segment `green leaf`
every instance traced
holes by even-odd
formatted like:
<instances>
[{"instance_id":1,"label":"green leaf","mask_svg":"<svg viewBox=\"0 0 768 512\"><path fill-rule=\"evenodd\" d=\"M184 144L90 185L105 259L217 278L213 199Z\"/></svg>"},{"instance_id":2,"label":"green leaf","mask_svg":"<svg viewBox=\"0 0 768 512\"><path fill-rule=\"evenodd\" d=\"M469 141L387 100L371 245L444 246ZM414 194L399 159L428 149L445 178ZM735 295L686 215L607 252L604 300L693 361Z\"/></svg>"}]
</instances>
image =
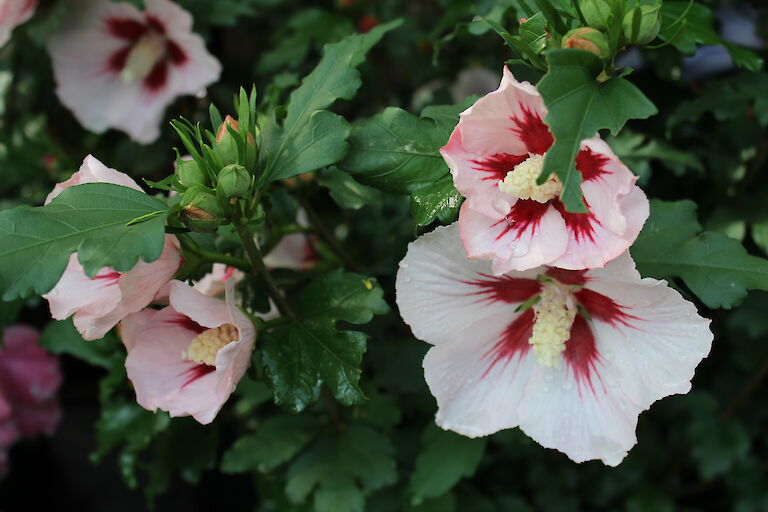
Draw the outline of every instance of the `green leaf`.
<instances>
[{"instance_id":1,"label":"green leaf","mask_svg":"<svg viewBox=\"0 0 768 512\"><path fill-rule=\"evenodd\" d=\"M448 169L438 149L447 142L450 131L440 128L433 119L423 119L396 107L389 107L381 113L354 126L350 137L351 149L348 156L338 165L344 170L354 176L358 181L385 191L400 194L409 194L412 189L431 184L448 173Z\"/></svg>"},{"instance_id":2,"label":"green leaf","mask_svg":"<svg viewBox=\"0 0 768 512\"><path fill-rule=\"evenodd\" d=\"M616 135L629 119L643 119L654 115L657 111L654 105L633 84L622 78L613 78L601 83L595 79L602 70L602 64L596 56L586 51L570 49L546 51L550 69L537 86L548 109L545 121L552 131L555 141L546 155L543 171L538 179L545 180L554 172L563 184L561 199L570 212L587 212L581 197L581 175L575 168L575 160L582 140L593 137L599 129L608 129Z\"/></svg>"},{"instance_id":3,"label":"green leaf","mask_svg":"<svg viewBox=\"0 0 768 512\"><path fill-rule=\"evenodd\" d=\"M437 219L444 224L452 223L457 217L460 207L463 201L463 196L456 190L451 175L446 175L433 183L412 191L411 196L411 212L416 226L425 226Z\"/></svg>"},{"instance_id":4,"label":"green leaf","mask_svg":"<svg viewBox=\"0 0 768 512\"><path fill-rule=\"evenodd\" d=\"M260 425L255 433L241 437L233 445L224 455L221 465L221 470L225 473L240 473L255 470L262 472L267 472L290 460L311 441L318 433L318 422L313 416L305 415L284 415L270 418L266 420Z\"/></svg>"},{"instance_id":5,"label":"green leaf","mask_svg":"<svg viewBox=\"0 0 768 512\"><path fill-rule=\"evenodd\" d=\"M308 450L292 463L287 472L286 494L293 503L301 503L314 491L314 511L319 512L363 512L366 494L394 483L397 477L393 455L394 449L389 439L371 428L353 424L343 433L326 435L317 440Z\"/></svg>"},{"instance_id":6,"label":"green leaf","mask_svg":"<svg viewBox=\"0 0 768 512\"><path fill-rule=\"evenodd\" d=\"M20 207L0 213L0 287L3 291L3 300L9 300L34 293L42 294L54 287L67 265L71 253L77 251L79 260L88 275L93 276L103 267L111 267L118 271L129 271L139 259L150 262L158 258L162 252L167 208L162 202L150 196L127 187L103 183L89 183L68 188L49 204L41 207ZM132 222L141 218L147 218L141 222Z\"/></svg>"},{"instance_id":7,"label":"green leaf","mask_svg":"<svg viewBox=\"0 0 768 512\"><path fill-rule=\"evenodd\" d=\"M339 320L351 323L360 324L370 321L374 314L383 314L389 310L382 297L384 293L375 281L360 275L337 270L321 276L298 294L295 306L300 321L278 326L264 336L263 360L273 388L276 403L293 411L300 411L319 398L321 386L326 384L334 396L345 405L360 403L365 397L358 384L361 372L359 366L366 347L367 336L361 332L337 330L335 324Z\"/></svg>"},{"instance_id":8,"label":"green leaf","mask_svg":"<svg viewBox=\"0 0 768 512\"><path fill-rule=\"evenodd\" d=\"M301 85L291 93L285 119L281 127L275 123L266 124L265 129L280 132L264 135L274 142L265 146L267 166L265 174L272 181L311 171L335 163L347 152L347 132L346 123L341 117L324 110L338 99L351 99L361 84L359 73L356 68L363 62L368 51L388 32L401 24L400 19L377 27L367 33L350 35L340 42L326 45L323 57L315 69L303 79Z\"/></svg>"},{"instance_id":9,"label":"green leaf","mask_svg":"<svg viewBox=\"0 0 768 512\"><path fill-rule=\"evenodd\" d=\"M661 279L675 276L682 278L688 287L710 308L730 308L739 303L750 289L768 290L768 260L748 254L739 242L720 233L708 231L701 233L701 227L696 219L695 204L689 201L667 202L655 200L651 202L651 215L639 237L631 249L631 253L642 275Z\"/></svg>"},{"instance_id":10,"label":"green leaf","mask_svg":"<svg viewBox=\"0 0 768 512\"><path fill-rule=\"evenodd\" d=\"M69 355L95 366L110 368L116 355L123 355L123 348L113 336L109 335L99 340L85 341L77 331L70 320L49 322L43 331L39 341L39 345L51 353L59 355L64 354Z\"/></svg>"},{"instance_id":11,"label":"green leaf","mask_svg":"<svg viewBox=\"0 0 768 512\"><path fill-rule=\"evenodd\" d=\"M763 61L757 54L744 48L723 41L714 28L714 16L710 8L699 3L686 1L664 1L661 8L662 24L659 36L663 41L668 41L684 54L691 55L697 50L697 45L723 45L728 50L736 65L752 71L759 71L763 65ZM675 23L685 13L684 21Z\"/></svg>"},{"instance_id":12,"label":"green leaf","mask_svg":"<svg viewBox=\"0 0 768 512\"><path fill-rule=\"evenodd\" d=\"M357 210L369 204L380 203L380 193L376 190L359 183L352 178L346 173L335 167L332 167L323 171L317 179L318 184L328 189L331 196L337 204L343 208Z\"/></svg>"},{"instance_id":13,"label":"green leaf","mask_svg":"<svg viewBox=\"0 0 768 512\"><path fill-rule=\"evenodd\" d=\"M417 504L426 499L439 497L448 491L463 478L473 476L485 451L486 439L471 439L430 425L424 432L421 449L415 461L415 467L410 479L409 487L413 504Z\"/></svg>"}]
</instances>

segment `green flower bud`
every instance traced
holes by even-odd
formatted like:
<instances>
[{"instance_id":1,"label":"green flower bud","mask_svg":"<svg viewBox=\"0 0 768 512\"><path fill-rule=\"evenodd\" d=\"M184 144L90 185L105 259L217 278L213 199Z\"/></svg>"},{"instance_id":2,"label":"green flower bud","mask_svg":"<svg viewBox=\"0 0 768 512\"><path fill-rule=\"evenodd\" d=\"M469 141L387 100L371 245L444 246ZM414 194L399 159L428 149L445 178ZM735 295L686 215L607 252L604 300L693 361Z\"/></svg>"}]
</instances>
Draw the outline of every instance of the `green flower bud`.
<instances>
[{"instance_id":1,"label":"green flower bud","mask_svg":"<svg viewBox=\"0 0 768 512\"><path fill-rule=\"evenodd\" d=\"M237 132L239 128L239 124L237 120L227 115L218 130L216 136L215 150L225 165L238 163L238 146L236 137L242 137L240 134L234 135L230 133L229 128ZM246 147L245 162L246 166L251 166L255 165L257 157L256 146L254 138L252 134L248 133L245 139L246 140L245 149Z\"/></svg>"},{"instance_id":2,"label":"green flower bud","mask_svg":"<svg viewBox=\"0 0 768 512\"><path fill-rule=\"evenodd\" d=\"M571 48L584 50L594 54L601 58L607 57L609 52L608 41L605 35L601 32L593 28L586 27L582 27L569 32L564 36L562 44L563 48Z\"/></svg>"},{"instance_id":3,"label":"green flower bud","mask_svg":"<svg viewBox=\"0 0 768 512\"><path fill-rule=\"evenodd\" d=\"M208 185L208 178L204 172L194 160L179 160L177 163L176 173L181 184L186 187L190 187L194 185Z\"/></svg>"},{"instance_id":4,"label":"green flower bud","mask_svg":"<svg viewBox=\"0 0 768 512\"><path fill-rule=\"evenodd\" d=\"M659 6L641 5L627 12L623 20L623 29L625 37L630 44L634 44L643 45L649 43L655 39L659 33L661 26L661 15ZM639 16L640 21L635 34L634 25L635 16Z\"/></svg>"},{"instance_id":5,"label":"green flower bud","mask_svg":"<svg viewBox=\"0 0 768 512\"><path fill-rule=\"evenodd\" d=\"M181 203L183 217L185 223L191 229L195 231L206 232L212 232L216 230L223 220L225 213L218 200L214 192L206 187L198 185L194 185L184 192Z\"/></svg>"},{"instance_id":6,"label":"green flower bud","mask_svg":"<svg viewBox=\"0 0 768 512\"><path fill-rule=\"evenodd\" d=\"M579 0L579 6L583 15L589 26L601 30L605 30L608 25L608 20L612 9L606 0Z\"/></svg>"},{"instance_id":7,"label":"green flower bud","mask_svg":"<svg viewBox=\"0 0 768 512\"><path fill-rule=\"evenodd\" d=\"M249 192L251 181L251 175L243 166L236 164L230 164L225 167L219 172L217 188L225 197L244 197Z\"/></svg>"}]
</instances>

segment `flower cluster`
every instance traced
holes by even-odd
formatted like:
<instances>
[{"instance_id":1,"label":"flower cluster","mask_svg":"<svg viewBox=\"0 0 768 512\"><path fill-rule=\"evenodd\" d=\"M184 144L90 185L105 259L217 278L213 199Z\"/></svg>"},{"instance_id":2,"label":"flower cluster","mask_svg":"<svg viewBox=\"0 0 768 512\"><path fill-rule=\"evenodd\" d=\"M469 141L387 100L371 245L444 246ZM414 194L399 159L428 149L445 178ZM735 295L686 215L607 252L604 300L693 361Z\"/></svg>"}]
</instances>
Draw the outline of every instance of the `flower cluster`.
<instances>
[{"instance_id":1,"label":"flower cluster","mask_svg":"<svg viewBox=\"0 0 768 512\"><path fill-rule=\"evenodd\" d=\"M424 360L425 378L438 403L437 424L472 438L518 426L544 447L559 449L576 462L597 459L616 466L634 445L637 416L659 398L688 391L696 366L709 352L712 339L708 321L697 314L695 307L663 281L641 278L628 251L649 215L649 204L634 175L599 137L582 141L575 163L588 213L569 213L559 198L563 186L554 174L539 184L544 160L554 140L544 120L547 112L541 97L531 84L517 81L506 68L500 86L467 109L441 152L452 173L456 188L466 197L456 224L439 228L412 243L400 265L396 285L399 310L417 337L433 345Z\"/></svg>"}]
</instances>

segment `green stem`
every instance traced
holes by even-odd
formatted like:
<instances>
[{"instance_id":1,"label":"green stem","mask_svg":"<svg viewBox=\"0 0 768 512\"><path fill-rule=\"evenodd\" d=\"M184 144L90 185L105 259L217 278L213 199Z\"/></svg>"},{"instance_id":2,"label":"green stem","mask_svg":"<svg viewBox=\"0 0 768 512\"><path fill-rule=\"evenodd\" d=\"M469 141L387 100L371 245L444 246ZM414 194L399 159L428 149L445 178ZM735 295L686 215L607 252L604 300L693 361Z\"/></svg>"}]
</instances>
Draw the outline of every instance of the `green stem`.
<instances>
[{"instance_id":1,"label":"green stem","mask_svg":"<svg viewBox=\"0 0 768 512\"><path fill-rule=\"evenodd\" d=\"M237 224L237 231L240 237L247 255L251 263L251 274L261 278L267 286L268 293L282 315L291 318L296 318L290 307L274 283L268 270L264 264L261 252L255 242L253 235L245 224Z\"/></svg>"},{"instance_id":2,"label":"green stem","mask_svg":"<svg viewBox=\"0 0 768 512\"><path fill-rule=\"evenodd\" d=\"M349 255L339 243L334 236L327 228L304 195L299 192L294 196L306 213L311 226L322 240L348 269L356 271L360 271L360 267L353 261Z\"/></svg>"},{"instance_id":3,"label":"green stem","mask_svg":"<svg viewBox=\"0 0 768 512\"><path fill-rule=\"evenodd\" d=\"M206 261L216 263L220 263L246 271L250 271L251 267L248 261L232 256L220 253L203 250L188 236L180 235L177 237L181 242L183 248L203 259Z\"/></svg>"}]
</instances>

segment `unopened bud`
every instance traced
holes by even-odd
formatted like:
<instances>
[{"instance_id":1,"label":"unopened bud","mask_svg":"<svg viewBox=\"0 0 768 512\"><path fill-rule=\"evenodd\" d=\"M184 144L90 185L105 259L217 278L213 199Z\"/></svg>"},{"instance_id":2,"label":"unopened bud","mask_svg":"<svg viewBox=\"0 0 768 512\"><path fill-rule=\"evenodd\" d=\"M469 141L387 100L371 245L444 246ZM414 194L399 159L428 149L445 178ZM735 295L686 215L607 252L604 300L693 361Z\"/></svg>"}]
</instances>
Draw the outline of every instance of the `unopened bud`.
<instances>
[{"instance_id":1,"label":"unopened bud","mask_svg":"<svg viewBox=\"0 0 768 512\"><path fill-rule=\"evenodd\" d=\"M222 220L223 211L219 204L217 199L208 188L200 186L193 186L184 192L181 205L184 223L193 231L210 233L216 231Z\"/></svg>"},{"instance_id":2,"label":"unopened bud","mask_svg":"<svg viewBox=\"0 0 768 512\"><path fill-rule=\"evenodd\" d=\"M193 160L178 160L176 168L176 173L182 185L186 187L190 187L194 185L208 185L208 179L206 175L196 162Z\"/></svg>"},{"instance_id":3,"label":"unopened bud","mask_svg":"<svg viewBox=\"0 0 768 512\"><path fill-rule=\"evenodd\" d=\"M627 12L623 20L623 29L625 37L630 44L644 45L654 40L659 33L661 26L661 15L659 6L645 5L641 5ZM636 17L639 17L639 23L636 27L635 22Z\"/></svg>"},{"instance_id":4,"label":"unopened bud","mask_svg":"<svg viewBox=\"0 0 768 512\"><path fill-rule=\"evenodd\" d=\"M611 12L611 8L606 0L579 0L579 6L584 18L589 26L600 30L604 30L608 27L608 22Z\"/></svg>"},{"instance_id":5,"label":"unopened bud","mask_svg":"<svg viewBox=\"0 0 768 512\"><path fill-rule=\"evenodd\" d=\"M221 159L224 165L239 163L238 160L239 155L236 137L243 137L238 131L239 125L237 120L228 115L217 131L215 150ZM245 164L248 166L254 165L256 160L256 146L253 134L249 133L245 136L246 146ZM237 132L236 134L230 133L230 127L232 131Z\"/></svg>"},{"instance_id":6,"label":"unopened bud","mask_svg":"<svg viewBox=\"0 0 768 512\"><path fill-rule=\"evenodd\" d=\"M244 197L249 191L251 183L251 175L243 166L236 164L232 164L223 168L218 175L217 189L226 197Z\"/></svg>"},{"instance_id":7,"label":"unopened bud","mask_svg":"<svg viewBox=\"0 0 768 512\"><path fill-rule=\"evenodd\" d=\"M609 52L608 41L605 35L601 32L593 28L584 27L568 32L563 39L563 48L572 48L587 51L596 55L601 58L605 58Z\"/></svg>"}]
</instances>

